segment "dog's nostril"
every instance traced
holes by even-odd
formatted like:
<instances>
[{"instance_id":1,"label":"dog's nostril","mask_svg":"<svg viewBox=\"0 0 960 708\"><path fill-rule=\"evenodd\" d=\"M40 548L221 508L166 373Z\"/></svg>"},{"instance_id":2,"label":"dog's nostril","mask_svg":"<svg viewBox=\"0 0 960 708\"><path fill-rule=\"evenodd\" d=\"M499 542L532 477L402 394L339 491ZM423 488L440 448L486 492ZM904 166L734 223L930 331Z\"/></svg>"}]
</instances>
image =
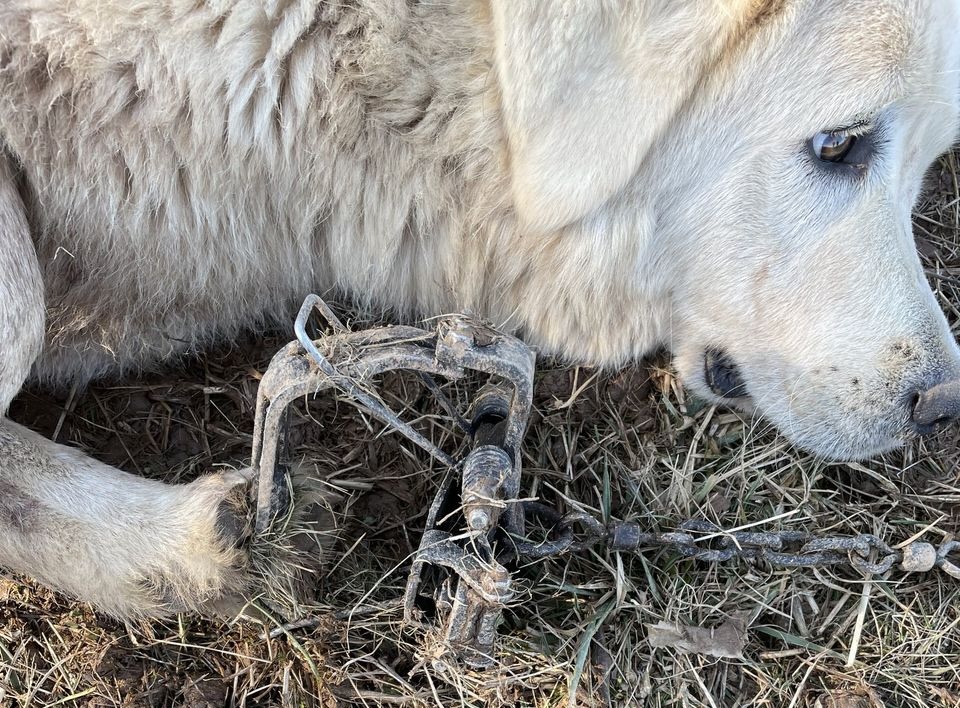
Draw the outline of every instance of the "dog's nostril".
<instances>
[{"instance_id":1,"label":"dog's nostril","mask_svg":"<svg viewBox=\"0 0 960 708\"><path fill-rule=\"evenodd\" d=\"M748 393L739 368L728 355L718 349L708 349L704 355L704 373L706 382L713 393L724 398L737 398L746 396Z\"/></svg>"},{"instance_id":2,"label":"dog's nostril","mask_svg":"<svg viewBox=\"0 0 960 708\"><path fill-rule=\"evenodd\" d=\"M911 394L907 405L910 412L911 419L913 419L916 408L921 396L921 391L916 391Z\"/></svg>"},{"instance_id":3,"label":"dog's nostril","mask_svg":"<svg viewBox=\"0 0 960 708\"><path fill-rule=\"evenodd\" d=\"M936 385L926 391L915 393L911 401L911 419L913 423L925 429L932 429L960 418L960 381L952 381Z\"/></svg>"}]
</instances>

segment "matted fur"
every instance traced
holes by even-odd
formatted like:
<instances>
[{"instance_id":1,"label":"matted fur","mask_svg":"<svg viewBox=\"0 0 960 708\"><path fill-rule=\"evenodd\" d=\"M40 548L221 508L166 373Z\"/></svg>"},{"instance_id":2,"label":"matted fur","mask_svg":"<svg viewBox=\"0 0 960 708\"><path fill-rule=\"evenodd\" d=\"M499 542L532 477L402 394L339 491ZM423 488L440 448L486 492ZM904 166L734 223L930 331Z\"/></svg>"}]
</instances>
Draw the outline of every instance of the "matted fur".
<instances>
[{"instance_id":1,"label":"matted fur","mask_svg":"<svg viewBox=\"0 0 960 708\"><path fill-rule=\"evenodd\" d=\"M897 445L910 436L909 401L917 391L960 376L960 354L923 278L909 230L909 212L927 166L955 138L960 93L957 1L663 0L527 3L505 0L447 2L276 0L215 1L13 0L0 6L0 200L0 411L29 376L58 386L165 362L221 338L286 318L305 292L336 290L407 316L471 308L550 352L611 366L667 345L688 385L706 396L704 351L721 348L738 364L751 395L736 404L768 417L798 444L829 457L861 457ZM148 599L136 593L112 560L138 549L136 535L88 514L95 498L105 517L122 518L141 481L94 464L4 422L0 474L5 504L0 510L0 561L126 615L198 606L235 586L246 561L212 525L232 486L200 480L206 496L158 485L156 514L134 515L148 538L167 513L195 543L184 553L177 539L153 549L160 567L128 569L159 588ZM877 143L874 159L857 175L827 171L809 152L808 138L855 123L869 124ZM68 540L51 523L25 543L22 508L75 529ZM64 578L56 545L65 543L86 569ZM177 563L195 564L173 595L162 590Z\"/></svg>"}]
</instances>

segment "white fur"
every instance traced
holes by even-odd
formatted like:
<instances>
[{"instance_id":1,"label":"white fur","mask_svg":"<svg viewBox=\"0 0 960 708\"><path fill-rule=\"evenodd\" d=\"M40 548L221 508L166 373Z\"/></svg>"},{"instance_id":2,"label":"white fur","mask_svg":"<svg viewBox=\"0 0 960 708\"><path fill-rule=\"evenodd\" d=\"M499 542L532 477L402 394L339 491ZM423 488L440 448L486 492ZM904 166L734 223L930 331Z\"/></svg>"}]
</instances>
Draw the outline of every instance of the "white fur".
<instances>
[{"instance_id":1,"label":"white fur","mask_svg":"<svg viewBox=\"0 0 960 708\"><path fill-rule=\"evenodd\" d=\"M318 0L10 0L0 10L0 246L1 410L6 408L34 361L33 376L56 385L158 364L240 330L289 319L290 307L309 291L341 290L360 302L420 315L471 307L543 348L579 360L614 366L666 344L687 384L704 395L703 353L710 346L728 351L743 370L753 406L803 446L831 457L860 457L896 445L907 436L909 394L960 374L960 354L926 284L912 245L909 217L925 168L955 137L960 96L960 5L957 0L611 0L529 3L507 0L322 2ZM863 179L839 179L820 170L804 145L812 135L865 118L884 127L884 146ZM62 498L44 463L14 442L26 434L10 426L11 443L0 451L0 481L53 514ZM0 544L0 559L121 612L157 611L157 603L113 586L106 601L87 580L45 572L44 547L21 557ZM139 483L72 458L74 505L96 493L105 509L120 509ZM176 518L197 529L227 577L239 561L218 547L208 511ZM105 558L120 557L140 542L122 530L90 529ZM182 502L171 488L150 487L173 508ZM206 579L185 583L203 597ZM171 540L155 557L174 558ZM45 318L44 353L35 354Z\"/></svg>"}]
</instances>

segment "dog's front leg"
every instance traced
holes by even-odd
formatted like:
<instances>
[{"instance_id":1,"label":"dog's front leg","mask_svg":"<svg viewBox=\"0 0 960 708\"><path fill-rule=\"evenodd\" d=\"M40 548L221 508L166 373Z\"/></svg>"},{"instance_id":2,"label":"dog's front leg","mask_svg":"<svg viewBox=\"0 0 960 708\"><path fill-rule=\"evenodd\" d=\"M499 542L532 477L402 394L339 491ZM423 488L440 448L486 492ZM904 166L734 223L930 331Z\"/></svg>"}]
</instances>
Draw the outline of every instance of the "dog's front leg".
<instances>
[{"instance_id":1,"label":"dog's front leg","mask_svg":"<svg viewBox=\"0 0 960 708\"><path fill-rule=\"evenodd\" d=\"M158 616L184 610L221 611L247 588L248 570L247 553L240 547L246 525L247 480L237 473L210 475L184 485L171 485L134 476L96 461L71 448L54 443L8 420L0 421L0 566L25 574L89 602L117 617Z\"/></svg>"}]
</instances>

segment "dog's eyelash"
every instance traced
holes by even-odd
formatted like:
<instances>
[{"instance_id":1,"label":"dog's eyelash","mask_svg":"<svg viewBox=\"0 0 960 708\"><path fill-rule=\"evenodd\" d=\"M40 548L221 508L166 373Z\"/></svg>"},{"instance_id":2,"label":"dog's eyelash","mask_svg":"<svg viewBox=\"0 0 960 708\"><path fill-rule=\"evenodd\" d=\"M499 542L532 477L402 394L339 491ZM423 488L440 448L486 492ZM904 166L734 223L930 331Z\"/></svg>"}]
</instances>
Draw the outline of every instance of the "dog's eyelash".
<instances>
[{"instance_id":1,"label":"dog's eyelash","mask_svg":"<svg viewBox=\"0 0 960 708\"><path fill-rule=\"evenodd\" d=\"M850 135L856 137L860 137L875 131L876 125L873 120L863 119L846 126L837 128L829 132L833 134L839 134Z\"/></svg>"}]
</instances>

